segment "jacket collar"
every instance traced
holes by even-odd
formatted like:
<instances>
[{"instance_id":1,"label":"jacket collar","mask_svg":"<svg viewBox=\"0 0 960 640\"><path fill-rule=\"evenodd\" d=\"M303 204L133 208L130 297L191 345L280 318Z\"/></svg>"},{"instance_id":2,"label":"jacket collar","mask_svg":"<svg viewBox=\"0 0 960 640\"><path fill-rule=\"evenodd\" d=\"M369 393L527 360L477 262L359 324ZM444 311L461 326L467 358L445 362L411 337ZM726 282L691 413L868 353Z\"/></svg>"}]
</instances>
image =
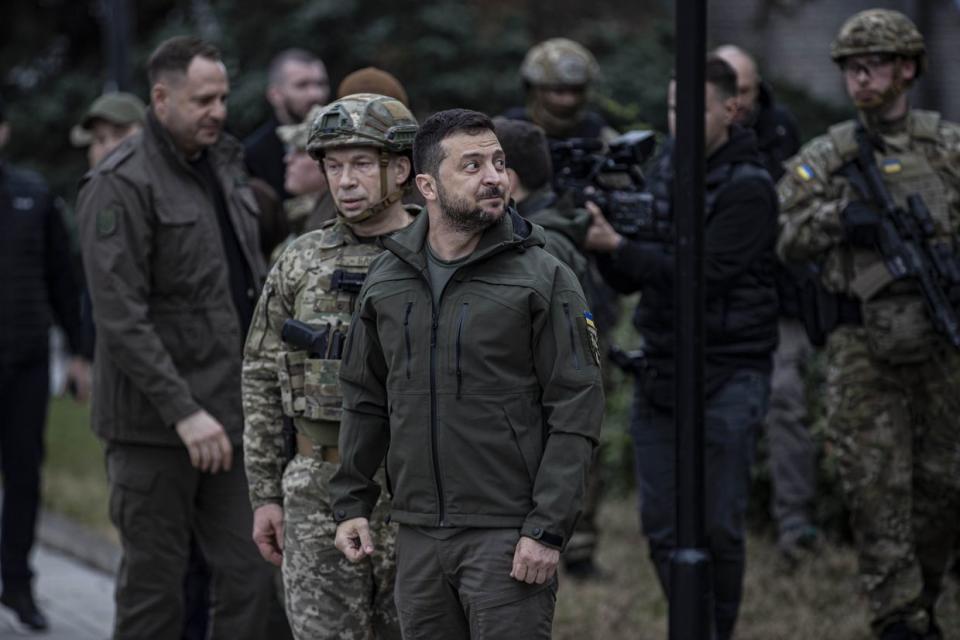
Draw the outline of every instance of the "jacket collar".
<instances>
[{"instance_id":1,"label":"jacket collar","mask_svg":"<svg viewBox=\"0 0 960 640\"><path fill-rule=\"evenodd\" d=\"M509 206L501 219L496 223L484 231L474 252L464 261L463 265L477 263L506 250L513 249L521 252L529 247L546 245L542 229L533 225L519 215L513 207ZM429 228L429 215L424 210L410 225L383 240L385 248L418 271L424 271L427 267L425 245Z\"/></svg>"},{"instance_id":2,"label":"jacket collar","mask_svg":"<svg viewBox=\"0 0 960 640\"><path fill-rule=\"evenodd\" d=\"M147 110L146 125L144 132L144 136L149 145L161 155L170 163L181 167L186 170L192 170L186 157L175 145L169 133L160 123L151 107ZM226 133L221 133L218 141L205 150L211 163L215 168L231 163L242 150L242 146Z\"/></svg>"}]
</instances>

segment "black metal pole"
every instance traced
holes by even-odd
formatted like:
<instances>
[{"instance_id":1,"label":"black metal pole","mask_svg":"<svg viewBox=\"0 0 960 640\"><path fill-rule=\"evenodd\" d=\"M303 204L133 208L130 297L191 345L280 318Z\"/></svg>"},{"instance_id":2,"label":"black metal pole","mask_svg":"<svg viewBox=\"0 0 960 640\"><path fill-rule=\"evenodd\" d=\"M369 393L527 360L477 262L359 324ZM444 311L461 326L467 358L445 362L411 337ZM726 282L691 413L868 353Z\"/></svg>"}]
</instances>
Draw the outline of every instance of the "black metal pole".
<instances>
[{"instance_id":1,"label":"black metal pole","mask_svg":"<svg viewBox=\"0 0 960 640\"><path fill-rule=\"evenodd\" d=\"M703 274L704 150L704 132L706 33L706 0L675 0L676 49L676 122L673 206L676 228L675 308L676 312L676 481L677 546L671 559L669 633L670 640L708 640L712 636L713 616L710 556L705 548L704 505L704 278Z\"/></svg>"}]
</instances>

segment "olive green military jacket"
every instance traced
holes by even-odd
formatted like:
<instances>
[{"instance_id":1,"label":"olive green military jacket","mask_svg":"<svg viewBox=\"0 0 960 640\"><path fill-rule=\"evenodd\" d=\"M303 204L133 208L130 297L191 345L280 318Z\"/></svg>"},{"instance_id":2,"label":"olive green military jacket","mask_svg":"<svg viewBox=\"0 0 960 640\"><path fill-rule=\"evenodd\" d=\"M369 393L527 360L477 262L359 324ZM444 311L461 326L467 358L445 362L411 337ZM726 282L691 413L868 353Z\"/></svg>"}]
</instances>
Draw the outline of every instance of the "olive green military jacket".
<instances>
[{"instance_id":1,"label":"olive green military jacket","mask_svg":"<svg viewBox=\"0 0 960 640\"><path fill-rule=\"evenodd\" d=\"M157 445L183 446L173 427L178 421L203 408L222 424L233 443L240 444L243 424L240 397L241 352L243 338L230 291L228 268L213 200L203 182L174 147L165 131L150 113L145 130L122 145L84 177L79 195L78 211L83 263L92 300L97 334L93 404L93 428L100 437L109 441ZM242 146L226 134L206 152L220 181L231 221L252 279L259 286L266 272L258 241L258 210L242 163Z\"/></svg>"},{"instance_id":2,"label":"olive green military jacket","mask_svg":"<svg viewBox=\"0 0 960 640\"><path fill-rule=\"evenodd\" d=\"M591 221L588 210L575 208L569 198L558 198L548 186L529 195L523 202L518 204L517 209L521 216L544 228L546 244L545 249L572 269L584 292L589 296L590 278L589 263L582 250Z\"/></svg>"},{"instance_id":3,"label":"olive green military jacket","mask_svg":"<svg viewBox=\"0 0 960 640\"><path fill-rule=\"evenodd\" d=\"M512 211L484 233L474 253L459 267L434 307L425 253L429 216L421 215L412 225L383 241L387 251L372 263L352 324L341 369L344 403L340 434L341 468L330 485L336 520L369 516L381 490L373 477L384 458L392 497L392 518L399 523L431 527L511 527L552 547L563 548L581 509L586 475L599 434L604 406L596 332L581 289L570 269L544 250L543 232Z\"/></svg>"},{"instance_id":4,"label":"olive green military jacket","mask_svg":"<svg viewBox=\"0 0 960 640\"><path fill-rule=\"evenodd\" d=\"M244 443L245 463L251 503L254 509L269 503L282 504L282 476L287 460L282 431L284 416L292 419L297 429L318 445L337 446L342 401L339 383L340 360L335 357L319 357L282 341L283 324L288 319L299 320L319 330L329 326L328 348L332 349L347 334L357 293L333 286L335 272L364 275L375 257L384 251L379 239L361 242L338 218L293 240L280 256L268 275L250 327L244 351L243 371ZM416 216L419 207L411 206L407 210Z\"/></svg>"}]
</instances>

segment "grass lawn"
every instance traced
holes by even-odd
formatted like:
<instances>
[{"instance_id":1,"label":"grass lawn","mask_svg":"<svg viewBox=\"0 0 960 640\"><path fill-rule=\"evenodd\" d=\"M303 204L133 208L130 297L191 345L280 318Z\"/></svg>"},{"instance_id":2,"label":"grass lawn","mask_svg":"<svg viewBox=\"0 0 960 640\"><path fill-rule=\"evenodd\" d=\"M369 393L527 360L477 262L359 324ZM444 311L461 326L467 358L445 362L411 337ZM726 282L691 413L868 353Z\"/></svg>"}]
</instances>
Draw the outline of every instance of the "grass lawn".
<instances>
[{"instance_id":1,"label":"grass lawn","mask_svg":"<svg viewBox=\"0 0 960 640\"><path fill-rule=\"evenodd\" d=\"M108 519L108 494L103 449L90 428L88 407L75 403L71 398L55 398L51 402L46 432L46 455L43 476L43 504L46 508L58 512L116 539L115 533Z\"/></svg>"},{"instance_id":2,"label":"grass lawn","mask_svg":"<svg viewBox=\"0 0 960 640\"><path fill-rule=\"evenodd\" d=\"M789 575L782 567L773 541L767 536L752 534L748 542L748 561L744 600L736 639L742 640L869 640L866 604L858 594L855 557L849 547L827 546L819 556ZM602 531L597 561L607 575L601 580L581 583L562 577L554 627L556 640L628 639L633 640L660 640L666 637L667 607L649 561L645 543L639 531L634 498L613 496L602 505L598 521ZM43 497L45 506L73 518L116 539L107 516L107 491L102 449L89 428L87 410L68 399L53 400L47 432L47 453ZM949 579L937 613L947 640L960 640L960 600L956 583ZM629 466L629 462L619 459L617 440L626 434L612 427L605 436L609 449L606 464ZM622 416L627 400L622 394L611 397L611 414Z\"/></svg>"}]
</instances>

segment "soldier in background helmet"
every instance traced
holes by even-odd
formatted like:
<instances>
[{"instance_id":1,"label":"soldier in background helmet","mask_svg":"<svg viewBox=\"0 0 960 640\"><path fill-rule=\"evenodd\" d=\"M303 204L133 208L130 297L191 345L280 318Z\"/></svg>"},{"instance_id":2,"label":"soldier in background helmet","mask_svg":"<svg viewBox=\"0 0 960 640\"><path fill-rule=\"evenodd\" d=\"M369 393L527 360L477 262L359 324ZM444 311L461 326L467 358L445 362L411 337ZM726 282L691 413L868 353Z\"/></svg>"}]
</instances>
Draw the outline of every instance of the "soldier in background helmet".
<instances>
[{"instance_id":1,"label":"soldier in background helmet","mask_svg":"<svg viewBox=\"0 0 960 640\"><path fill-rule=\"evenodd\" d=\"M871 146L884 185L901 208L910 194L922 194L935 226L926 242L939 243L956 256L956 230L960 224L960 190L956 178L956 160L960 151L960 126L942 120L937 113L909 108L908 90L927 64L923 38L909 18L895 11L873 9L856 14L843 25L830 51L843 76L848 95L859 111L858 119L832 126L827 134L812 140L789 162L778 186L781 208L778 254L787 261L812 261L820 265L821 285L837 296L838 320L827 340L827 427L849 507L859 555L859 575L872 612L872 628L880 639L941 638L932 615L957 529L960 498L960 432L957 428L960 353L935 330L914 278L893 278L877 250L878 203L855 188L850 169L862 144Z\"/></svg>"},{"instance_id":2,"label":"soldier in background helmet","mask_svg":"<svg viewBox=\"0 0 960 640\"><path fill-rule=\"evenodd\" d=\"M418 122L399 100L376 94L353 94L324 107L313 118L306 146L311 156L321 164L338 217L297 238L282 254L269 274L255 313L244 351L243 383L245 459L254 514L254 538L266 560L282 566L288 616L296 638L335 638L340 639L401 638L393 599L395 526L388 523L389 497L382 468L376 477L384 489L371 519L371 528L381 553L354 565L333 550L335 527L327 485L339 462L338 435L342 407L338 373L356 297L371 262L382 251L381 238L408 225L420 209L404 206L401 199L412 175L410 152ZM295 344L284 333L284 323L296 319L320 334L312 345ZM283 424L294 427L295 454L291 460L284 446Z\"/></svg>"},{"instance_id":3,"label":"soldier in background helmet","mask_svg":"<svg viewBox=\"0 0 960 640\"><path fill-rule=\"evenodd\" d=\"M510 108L502 116L506 118L531 122L543 129L549 144L576 138L608 142L618 135L599 114L588 107L591 88L600 77L600 67L591 52L575 41L565 38L551 38L532 47L526 55L520 69L526 96L526 106ZM594 561L597 540L595 518L602 490L600 464L593 464L590 471L589 492L574 535L564 554L564 562L568 575L577 578L592 578L600 575ZM592 306L599 336L601 353L607 353L607 335L619 318L620 308L617 293L604 283L591 259L584 287ZM553 166L554 175L558 175L563 167ZM610 383L605 374L605 385ZM557 193L562 200L565 194Z\"/></svg>"},{"instance_id":4,"label":"soldier in background helmet","mask_svg":"<svg viewBox=\"0 0 960 640\"><path fill-rule=\"evenodd\" d=\"M589 91L600 75L599 67L593 55L581 44L565 38L553 38L540 43L529 50L522 64L520 71L526 95L526 106L515 107L504 113L504 117L530 121L542 127L549 138L559 140L573 138L609 139L614 134L600 114L588 109Z\"/></svg>"}]
</instances>

